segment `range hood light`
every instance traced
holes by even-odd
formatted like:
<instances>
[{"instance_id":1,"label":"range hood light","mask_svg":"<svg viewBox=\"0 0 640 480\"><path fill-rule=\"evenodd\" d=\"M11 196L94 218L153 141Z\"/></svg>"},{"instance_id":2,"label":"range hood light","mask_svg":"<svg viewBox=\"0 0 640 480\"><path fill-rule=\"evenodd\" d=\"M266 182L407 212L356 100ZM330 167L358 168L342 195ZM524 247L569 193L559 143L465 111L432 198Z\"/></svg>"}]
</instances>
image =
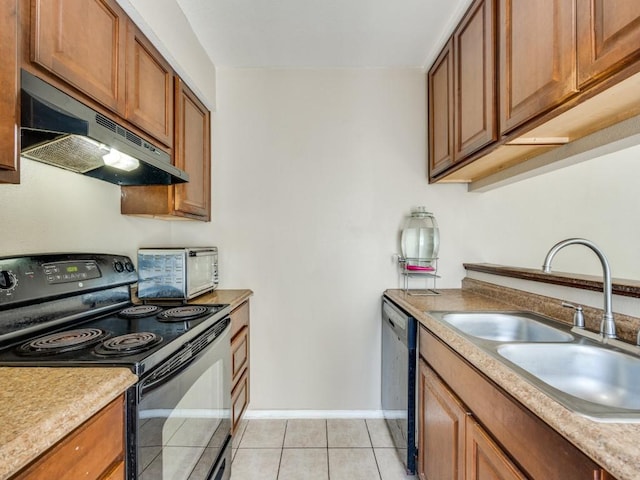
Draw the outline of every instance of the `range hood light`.
<instances>
[{"instance_id":1,"label":"range hood light","mask_svg":"<svg viewBox=\"0 0 640 480\"><path fill-rule=\"evenodd\" d=\"M125 171L129 172L134 170L138 168L140 164L138 160L115 149L111 148L109 153L104 155L102 157L106 165Z\"/></svg>"}]
</instances>

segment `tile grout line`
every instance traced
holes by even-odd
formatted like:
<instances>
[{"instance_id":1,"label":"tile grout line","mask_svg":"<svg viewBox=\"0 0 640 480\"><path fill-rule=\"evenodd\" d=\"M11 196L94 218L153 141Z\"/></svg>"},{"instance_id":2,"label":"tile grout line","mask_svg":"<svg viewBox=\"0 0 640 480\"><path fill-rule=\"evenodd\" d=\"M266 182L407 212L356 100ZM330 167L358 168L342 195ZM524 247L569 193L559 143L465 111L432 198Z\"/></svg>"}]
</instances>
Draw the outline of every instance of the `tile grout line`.
<instances>
[{"instance_id":1,"label":"tile grout line","mask_svg":"<svg viewBox=\"0 0 640 480\"><path fill-rule=\"evenodd\" d=\"M328 480L332 479L331 478L330 468L329 453L329 446L328 423L328 419L325 419L325 430L326 448L327 468L327 476Z\"/></svg>"},{"instance_id":2,"label":"tile grout line","mask_svg":"<svg viewBox=\"0 0 640 480\"><path fill-rule=\"evenodd\" d=\"M280 475L280 471L282 463L282 459L284 450L284 447L287 430L288 424L288 420L285 420L285 428L280 451L280 456L278 466L278 470L276 476L276 480L277 480Z\"/></svg>"},{"instance_id":3,"label":"tile grout line","mask_svg":"<svg viewBox=\"0 0 640 480\"><path fill-rule=\"evenodd\" d=\"M378 473L378 474L381 480L382 479L382 475L379 463L377 457L375 453L375 449L373 448L373 444L371 436L371 434L368 423L365 418L365 421L364 419L366 429L368 434L372 452Z\"/></svg>"}]
</instances>

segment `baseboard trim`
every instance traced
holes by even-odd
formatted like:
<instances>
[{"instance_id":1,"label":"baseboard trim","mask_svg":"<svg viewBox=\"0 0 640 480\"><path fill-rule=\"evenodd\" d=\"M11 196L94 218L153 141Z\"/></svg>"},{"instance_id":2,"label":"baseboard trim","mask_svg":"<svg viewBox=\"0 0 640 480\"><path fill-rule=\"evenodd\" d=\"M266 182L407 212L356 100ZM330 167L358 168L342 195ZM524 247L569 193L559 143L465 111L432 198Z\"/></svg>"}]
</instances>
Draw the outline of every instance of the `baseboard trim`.
<instances>
[{"instance_id":1,"label":"baseboard trim","mask_svg":"<svg viewBox=\"0 0 640 480\"><path fill-rule=\"evenodd\" d=\"M244 414L244 419L377 419L384 418L382 410L248 410Z\"/></svg>"}]
</instances>

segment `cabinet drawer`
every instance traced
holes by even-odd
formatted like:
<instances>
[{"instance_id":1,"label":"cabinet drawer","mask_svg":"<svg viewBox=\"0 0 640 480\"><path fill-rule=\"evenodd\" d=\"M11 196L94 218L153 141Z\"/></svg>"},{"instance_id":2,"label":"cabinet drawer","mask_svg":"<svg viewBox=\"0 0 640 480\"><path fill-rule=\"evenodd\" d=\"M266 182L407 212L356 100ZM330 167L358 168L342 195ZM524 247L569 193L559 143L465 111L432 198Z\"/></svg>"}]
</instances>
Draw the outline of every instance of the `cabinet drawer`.
<instances>
[{"instance_id":1,"label":"cabinet drawer","mask_svg":"<svg viewBox=\"0 0 640 480\"><path fill-rule=\"evenodd\" d=\"M117 475L117 463L123 463L124 437L124 399L122 395L52 448L33 464L13 479L17 480L86 479L102 479L105 472L114 469L106 478L113 479L124 478Z\"/></svg>"},{"instance_id":2,"label":"cabinet drawer","mask_svg":"<svg viewBox=\"0 0 640 480\"><path fill-rule=\"evenodd\" d=\"M242 417L242 416L248 405L250 396L249 387L249 380L248 371L245 371L232 392L232 436L235 431Z\"/></svg>"},{"instance_id":3,"label":"cabinet drawer","mask_svg":"<svg viewBox=\"0 0 640 480\"><path fill-rule=\"evenodd\" d=\"M230 314L231 320L231 337L234 338L239 331L245 326L249 326L250 311L249 310L249 302L247 301L242 304L234 309Z\"/></svg>"},{"instance_id":4,"label":"cabinet drawer","mask_svg":"<svg viewBox=\"0 0 640 480\"><path fill-rule=\"evenodd\" d=\"M249 357L249 337L248 333L249 329L245 326L231 341L232 365L232 377L234 385L242 373L248 365Z\"/></svg>"}]
</instances>

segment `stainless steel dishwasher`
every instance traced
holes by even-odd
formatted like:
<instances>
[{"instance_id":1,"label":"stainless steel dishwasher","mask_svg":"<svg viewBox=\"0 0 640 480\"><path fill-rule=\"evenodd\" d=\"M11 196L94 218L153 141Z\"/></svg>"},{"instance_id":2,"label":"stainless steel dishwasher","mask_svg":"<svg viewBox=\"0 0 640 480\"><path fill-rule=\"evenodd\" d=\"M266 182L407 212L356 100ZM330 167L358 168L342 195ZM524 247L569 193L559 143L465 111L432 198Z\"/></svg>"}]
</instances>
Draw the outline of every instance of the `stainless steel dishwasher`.
<instances>
[{"instance_id":1,"label":"stainless steel dishwasher","mask_svg":"<svg viewBox=\"0 0 640 480\"><path fill-rule=\"evenodd\" d=\"M381 396L383 413L395 446L406 468L408 474L415 474L417 453L416 446L416 359L417 325L416 319L411 316L387 299L383 297L382 306L382 345Z\"/></svg>"}]
</instances>

